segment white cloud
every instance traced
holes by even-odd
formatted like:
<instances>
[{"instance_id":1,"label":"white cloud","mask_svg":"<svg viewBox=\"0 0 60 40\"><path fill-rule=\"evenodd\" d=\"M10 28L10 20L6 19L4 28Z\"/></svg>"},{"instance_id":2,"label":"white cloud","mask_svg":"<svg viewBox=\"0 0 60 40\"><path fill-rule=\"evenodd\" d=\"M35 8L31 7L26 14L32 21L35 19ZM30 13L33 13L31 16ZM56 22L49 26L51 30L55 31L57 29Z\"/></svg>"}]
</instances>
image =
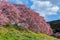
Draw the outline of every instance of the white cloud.
<instances>
[{"instance_id":1,"label":"white cloud","mask_svg":"<svg viewBox=\"0 0 60 40\"><path fill-rule=\"evenodd\" d=\"M54 5L49 1L42 1L34 0L32 1L33 3L31 7L32 10L34 10L40 14L40 15L45 17L47 15L53 15L58 13L56 13L59 9L59 7L55 5Z\"/></svg>"},{"instance_id":2,"label":"white cloud","mask_svg":"<svg viewBox=\"0 0 60 40\"><path fill-rule=\"evenodd\" d=\"M53 10L56 11L59 9L58 6L55 6L51 8L52 10L53 12Z\"/></svg>"}]
</instances>

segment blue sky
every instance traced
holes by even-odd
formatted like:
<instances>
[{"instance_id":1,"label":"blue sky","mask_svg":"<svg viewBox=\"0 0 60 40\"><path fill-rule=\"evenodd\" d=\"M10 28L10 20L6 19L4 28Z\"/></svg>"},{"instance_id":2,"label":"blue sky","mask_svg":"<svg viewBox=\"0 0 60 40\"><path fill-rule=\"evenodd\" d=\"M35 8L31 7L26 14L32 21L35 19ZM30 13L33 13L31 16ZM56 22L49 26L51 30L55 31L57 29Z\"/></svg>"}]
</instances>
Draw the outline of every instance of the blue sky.
<instances>
[{"instance_id":1,"label":"blue sky","mask_svg":"<svg viewBox=\"0 0 60 40\"><path fill-rule=\"evenodd\" d=\"M25 5L32 10L36 11L38 13L42 16L43 16L46 21L51 21L60 19L60 0L8 0L8 2L13 3L20 4L24 4Z\"/></svg>"}]
</instances>

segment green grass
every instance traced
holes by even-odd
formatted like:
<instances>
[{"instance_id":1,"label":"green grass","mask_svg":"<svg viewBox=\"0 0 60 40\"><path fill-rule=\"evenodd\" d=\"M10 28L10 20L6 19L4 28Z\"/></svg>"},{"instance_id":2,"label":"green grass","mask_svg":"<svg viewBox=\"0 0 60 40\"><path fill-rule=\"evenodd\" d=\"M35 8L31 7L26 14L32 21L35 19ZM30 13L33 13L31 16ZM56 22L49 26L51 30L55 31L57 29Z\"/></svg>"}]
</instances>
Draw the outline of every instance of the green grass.
<instances>
[{"instance_id":1,"label":"green grass","mask_svg":"<svg viewBox=\"0 0 60 40\"><path fill-rule=\"evenodd\" d=\"M59 39L52 37L42 33L36 33L29 30L26 30L22 29L19 27L15 25L7 25L4 27L0 27L0 40L59 40Z\"/></svg>"}]
</instances>

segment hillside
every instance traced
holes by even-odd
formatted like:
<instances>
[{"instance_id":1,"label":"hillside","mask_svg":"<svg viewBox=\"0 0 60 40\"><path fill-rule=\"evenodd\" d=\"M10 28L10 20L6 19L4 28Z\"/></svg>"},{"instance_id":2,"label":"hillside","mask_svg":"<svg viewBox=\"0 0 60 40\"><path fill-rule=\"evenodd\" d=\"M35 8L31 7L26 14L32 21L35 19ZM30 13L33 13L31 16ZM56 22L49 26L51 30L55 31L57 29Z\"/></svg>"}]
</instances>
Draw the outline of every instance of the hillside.
<instances>
[{"instance_id":1,"label":"hillside","mask_svg":"<svg viewBox=\"0 0 60 40\"><path fill-rule=\"evenodd\" d=\"M55 35L53 35L59 38L60 38L60 20L56 20L48 22L51 26L51 28L52 28Z\"/></svg>"},{"instance_id":2,"label":"hillside","mask_svg":"<svg viewBox=\"0 0 60 40\"><path fill-rule=\"evenodd\" d=\"M51 36L49 36L43 33L36 33L29 30L23 29L21 27L19 28L15 25L10 25L10 24L3 27L1 25L0 30L0 40L60 40Z\"/></svg>"},{"instance_id":3,"label":"hillside","mask_svg":"<svg viewBox=\"0 0 60 40\"><path fill-rule=\"evenodd\" d=\"M56 20L48 22L54 30L55 28L56 30L56 32L60 32L60 20Z\"/></svg>"},{"instance_id":4,"label":"hillside","mask_svg":"<svg viewBox=\"0 0 60 40\"><path fill-rule=\"evenodd\" d=\"M0 40L60 40L49 35L53 35L53 31L49 24L44 20L44 18L37 13L32 10L28 8L24 5L20 4L13 4L5 1L1 1L0 4Z\"/></svg>"}]
</instances>

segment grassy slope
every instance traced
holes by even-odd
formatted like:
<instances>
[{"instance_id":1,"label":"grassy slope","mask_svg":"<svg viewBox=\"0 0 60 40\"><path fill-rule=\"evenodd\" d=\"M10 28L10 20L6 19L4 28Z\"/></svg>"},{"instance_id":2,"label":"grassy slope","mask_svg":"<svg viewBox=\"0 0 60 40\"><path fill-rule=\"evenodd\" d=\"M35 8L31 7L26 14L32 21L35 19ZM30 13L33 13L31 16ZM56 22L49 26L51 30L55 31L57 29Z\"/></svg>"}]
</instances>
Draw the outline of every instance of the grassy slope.
<instances>
[{"instance_id":1,"label":"grassy slope","mask_svg":"<svg viewBox=\"0 0 60 40\"><path fill-rule=\"evenodd\" d=\"M14 27L11 26L7 27L0 27L0 40L60 40L55 38L42 33L35 33L31 31L27 30L23 30L18 28L17 29ZM17 30L18 29L20 30Z\"/></svg>"}]
</instances>

